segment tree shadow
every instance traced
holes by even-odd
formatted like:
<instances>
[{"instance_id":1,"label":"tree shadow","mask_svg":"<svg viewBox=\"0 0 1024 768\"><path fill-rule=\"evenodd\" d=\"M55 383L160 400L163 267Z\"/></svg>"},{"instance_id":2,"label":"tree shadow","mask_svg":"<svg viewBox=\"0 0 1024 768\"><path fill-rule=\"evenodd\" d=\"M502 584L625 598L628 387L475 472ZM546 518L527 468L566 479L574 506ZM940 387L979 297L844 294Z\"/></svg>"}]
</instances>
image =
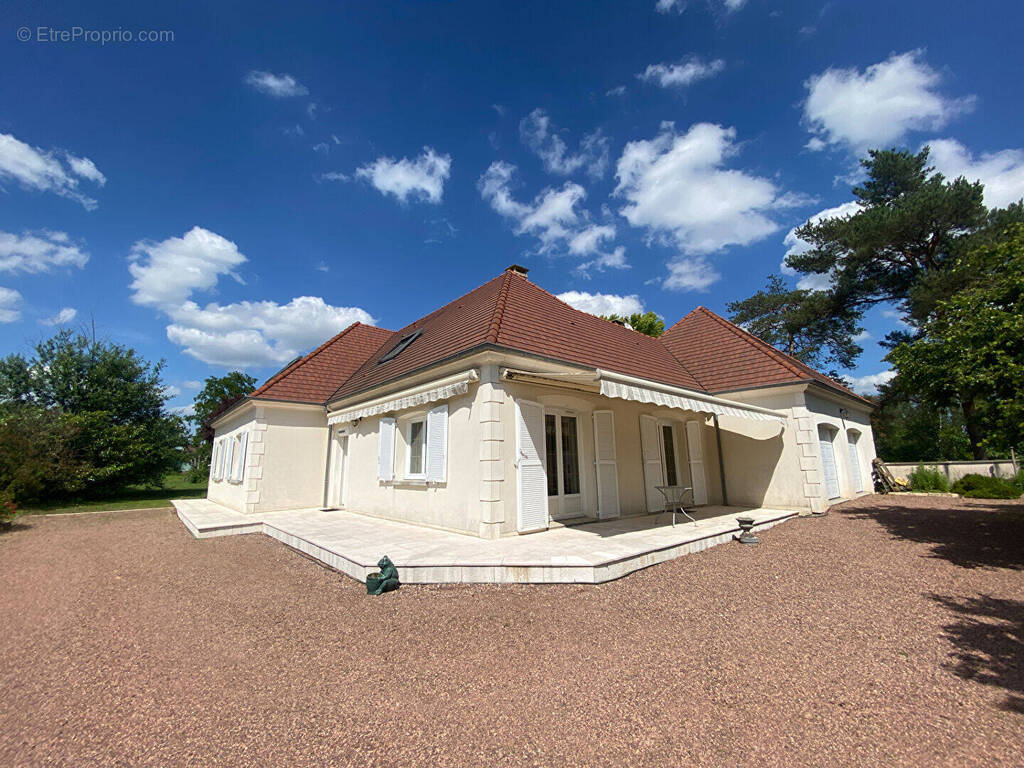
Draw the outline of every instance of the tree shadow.
<instances>
[{"instance_id":1,"label":"tree shadow","mask_svg":"<svg viewBox=\"0 0 1024 768\"><path fill-rule=\"evenodd\" d=\"M870 519L879 522L892 536L932 545L931 556L944 559L958 566L966 568L1003 568L1024 570L1024 506L1016 504L960 503L951 507L903 504L880 500L876 505L866 508L834 508L836 512L862 519Z\"/></svg>"},{"instance_id":2,"label":"tree shadow","mask_svg":"<svg viewBox=\"0 0 1024 768\"><path fill-rule=\"evenodd\" d=\"M6 525L0 525L0 536L2 536L17 531L30 529L32 526L28 523L24 522L19 518L15 518L14 521Z\"/></svg>"},{"instance_id":3,"label":"tree shadow","mask_svg":"<svg viewBox=\"0 0 1024 768\"><path fill-rule=\"evenodd\" d=\"M1007 692L1007 697L1000 708L1024 715L1024 602L987 596L962 599L929 594L930 598L959 616L957 620L943 627L944 636L954 647L950 662L944 667L963 679L1001 688Z\"/></svg>"}]
</instances>

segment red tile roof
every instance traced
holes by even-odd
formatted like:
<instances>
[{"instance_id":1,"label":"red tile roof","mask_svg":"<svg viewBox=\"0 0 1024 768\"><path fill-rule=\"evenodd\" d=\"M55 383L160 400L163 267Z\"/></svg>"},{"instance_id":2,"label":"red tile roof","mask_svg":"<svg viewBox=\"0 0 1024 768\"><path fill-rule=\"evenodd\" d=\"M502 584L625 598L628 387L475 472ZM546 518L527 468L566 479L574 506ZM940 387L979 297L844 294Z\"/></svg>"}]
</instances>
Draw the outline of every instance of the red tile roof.
<instances>
[{"instance_id":1,"label":"red tile roof","mask_svg":"<svg viewBox=\"0 0 1024 768\"><path fill-rule=\"evenodd\" d=\"M487 344L640 377L690 389L703 389L699 383L667 349L655 339L573 308L515 271L507 271L483 285L397 332L349 379L340 386L332 399L346 397L369 389L456 355ZM402 339L417 330L422 334L391 361L379 363L379 358Z\"/></svg>"},{"instance_id":2,"label":"red tile roof","mask_svg":"<svg viewBox=\"0 0 1024 768\"><path fill-rule=\"evenodd\" d=\"M670 328L659 340L571 307L515 271L508 271L396 332L356 323L275 375L249 397L321 404L363 392L471 350L492 346L635 376L696 391L719 392L811 380L862 400L843 386L774 348L701 306ZM420 334L393 359L379 363L380 358L415 331Z\"/></svg>"},{"instance_id":3,"label":"red tile roof","mask_svg":"<svg viewBox=\"0 0 1024 768\"><path fill-rule=\"evenodd\" d=\"M391 337L391 331L356 322L310 353L288 365L251 394L250 398L324 404L337 388L339 383L344 381L378 349L383 342Z\"/></svg>"},{"instance_id":4,"label":"red tile roof","mask_svg":"<svg viewBox=\"0 0 1024 768\"><path fill-rule=\"evenodd\" d=\"M802 381L813 381L860 400L864 399L834 380L779 350L701 305L692 311L670 328L660 340L687 369L693 373L706 390L713 392L725 392Z\"/></svg>"}]
</instances>

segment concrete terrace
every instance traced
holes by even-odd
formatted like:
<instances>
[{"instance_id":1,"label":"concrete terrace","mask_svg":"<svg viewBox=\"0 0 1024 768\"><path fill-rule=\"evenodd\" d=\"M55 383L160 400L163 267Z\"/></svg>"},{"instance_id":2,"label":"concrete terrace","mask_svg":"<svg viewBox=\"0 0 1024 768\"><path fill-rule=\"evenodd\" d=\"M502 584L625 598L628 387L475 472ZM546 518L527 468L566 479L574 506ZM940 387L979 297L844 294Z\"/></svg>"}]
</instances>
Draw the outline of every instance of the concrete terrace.
<instances>
[{"instance_id":1,"label":"concrete terrace","mask_svg":"<svg viewBox=\"0 0 1024 768\"><path fill-rule=\"evenodd\" d=\"M764 529L796 516L796 512L776 509L711 506L698 510L696 525L678 516L673 528L668 515L631 517L554 529L542 533L489 540L341 511L323 511L316 508L281 511L255 515L239 513L205 499L173 501L178 516L196 538L255 533L265 534L361 582L377 569L376 562L386 553L396 565L403 583L603 583L647 567L730 541L739 531L736 518L743 513L755 518L755 531Z\"/></svg>"}]
</instances>

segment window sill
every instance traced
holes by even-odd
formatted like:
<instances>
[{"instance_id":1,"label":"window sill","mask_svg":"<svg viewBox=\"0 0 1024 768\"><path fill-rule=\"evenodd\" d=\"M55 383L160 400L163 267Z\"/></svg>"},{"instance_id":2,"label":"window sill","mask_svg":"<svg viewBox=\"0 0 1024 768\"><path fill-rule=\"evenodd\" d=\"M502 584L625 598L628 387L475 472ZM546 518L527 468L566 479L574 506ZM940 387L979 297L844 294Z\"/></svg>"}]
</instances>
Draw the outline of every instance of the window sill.
<instances>
[{"instance_id":1,"label":"window sill","mask_svg":"<svg viewBox=\"0 0 1024 768\"><path fill-rule=\"evenodd\" d=\"M435 487L444 486L446 482L429 481L424 478L397 478L389 481L381 481L382 486L404 487Z\"/></svg>"}]
</instances>

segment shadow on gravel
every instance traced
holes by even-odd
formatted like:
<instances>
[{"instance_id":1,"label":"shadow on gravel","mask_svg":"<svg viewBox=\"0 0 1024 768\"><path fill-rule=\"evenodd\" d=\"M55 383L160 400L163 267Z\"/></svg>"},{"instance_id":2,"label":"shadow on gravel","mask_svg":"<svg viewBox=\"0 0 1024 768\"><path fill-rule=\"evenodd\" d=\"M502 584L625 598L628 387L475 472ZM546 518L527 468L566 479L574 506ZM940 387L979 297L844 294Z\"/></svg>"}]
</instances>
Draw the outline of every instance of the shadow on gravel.
<instances>
[{"instance_id":1,"label":"shadow on gravel","mask_svg":"<svg viewBox=\"0 0 1024 768\"><path fill-rule=\"evenodd\" d=\"M945 667L961 678L1004 689L1008 694L1002 708L1008 711L1024 714L1024 602L987 596L963 599L930 594L930 598L959 616L956 621L943 627L945 638L955 647L951 662Z\"/></svg>"},{"instance_id":2,"label":"shadow on gravel","mask_svg":"<svg viewBox=\"0 0 1024 768\"><path fill-rule=\"evenodd\" d=\"M0 536L17 531L31 529L31 525L16 518L15 521L10 525L0 526Z\"/></svg>"},{"instance_id":3,"label":"shadow on gravel","mask_svg":"<svg viewBox=\"0 0 1024 768\"><path fill-rule=\"evenodd\" d=\"M1017 505L965 505L944 509L897 505L880 501L875 507L845 509L838 507L836 511L855 518L876 520L895 537L932 545L932 556L945 559L958 566L967 568L994 567L1024 570L1024 507Z\"/></svg>"}]
</instances>

